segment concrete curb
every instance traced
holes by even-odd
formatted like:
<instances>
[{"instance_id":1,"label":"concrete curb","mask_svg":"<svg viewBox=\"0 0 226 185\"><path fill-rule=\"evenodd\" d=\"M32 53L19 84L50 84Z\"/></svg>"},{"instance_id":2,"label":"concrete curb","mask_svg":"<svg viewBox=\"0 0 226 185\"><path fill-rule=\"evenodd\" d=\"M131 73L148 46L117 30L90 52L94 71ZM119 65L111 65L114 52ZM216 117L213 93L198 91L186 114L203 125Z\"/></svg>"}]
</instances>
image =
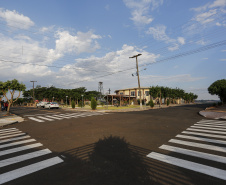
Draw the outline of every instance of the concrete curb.
<instances>
[{"instance_id":1,"label":"concrete curb","mask_svg":"<svg viewBox=\"0 0 226 185\"><path fill-rule=\"evenodd\" d=\"M204 117L206 118L213 119L217 119L226 120L226 113L222 112L218 112L204 111L200 111L199 114Z\"/></svg>"},{"instance_id":2,"label":"concrete curb","mask_svg":"<svg viewBox=\"0 0 226 185\"><path fill-rule=\"evenodd\" d=\"M13 124L21 122L25 121L24 120L24 118L14 115L10 116L8 116L6 117L0 118L0 127L2 127Z\"/></svg>"}]
</instances>

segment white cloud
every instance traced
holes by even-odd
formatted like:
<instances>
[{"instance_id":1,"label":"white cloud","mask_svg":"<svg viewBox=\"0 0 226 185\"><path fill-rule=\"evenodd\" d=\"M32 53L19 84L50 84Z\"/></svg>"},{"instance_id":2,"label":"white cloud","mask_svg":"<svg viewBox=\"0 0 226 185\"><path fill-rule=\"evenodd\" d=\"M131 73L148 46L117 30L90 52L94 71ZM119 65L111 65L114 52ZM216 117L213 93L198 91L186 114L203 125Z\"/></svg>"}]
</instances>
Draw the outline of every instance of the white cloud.
<instances>
[{"instance_id":1,"label":"white cloud","mask_svg":"<svg viewBox=\"0 0 226 185\"><path fill-rule=\"evenodd\" d=\"M40 32L44 33L47 32L53 31L53 29L55 26L53 24L52 26L46 27L44 27L40 28Z\"/></svg>"},{"instance_id":2,"label":"white cloud","mask_svg":"<svg viewBox=\"0 0 226 185\"><path fill-rule=\"evenodd\" d=\"M202 24L206 24L215 20L211 17L217 13L217 10L215 9L211 10L208 10L210 11L199 14L195 17L192 19Z\"/></svg>"},{"instance_id":3,"label":"white cloud","mask_svg":"<svg viewBox=\"0 0 226 185\"><path fill-rule=\"evenodd\" d=\"M198 41L197 40L196 44L201 45L206 45L207 43L207 41L205 41L202 39Z\"/></svg>"},{"instance_id":4,"label":"white cloud","mask_svg":"<svg viewBox=\"0 0 226 185\"><path fill-rule=\"evenodd\" d=\"M149 13L149 9L154 10L163 4L163 0L143 0L139 1L133 0L124 0L125 5L130 9L131 9L131 12L132 16L131 20L133 20L134 24L139 27L144 26L151 23L153 20L152 16Z\"/></svg>"},{"instance_id":5,"label":"white cloud","mask_svg":"<svg viewBox=\"0 0 226 185\"><path fill-rule=\"evenodd\" d=\"M210 6L209 4L209 8L221 7L225 7L226 5L226 0L215 0Z\"/></svg>"},{"instance_id":6,"label":"white cloud","mask_svg":"<svg viewBox=\"0 0 226 185\"><path fill-rule=\"evenodd\" d=\"M226 61L226 59L220 59L220 61Z\"/></svg>"},{"instance_id":7,"label":"white cloud","mask_svg":"<svg viewBox=\"0 0 226 185\"><path fill-rule=\"evenodd\" d=\"M28 29L33 26L34 26L34 22L28 17L23 15L24 14L20 14L14 10L15 11L5 10L1 8L0 9L0 17L8 23L6 24L14 29L18 28L19 29Z\"/></svg>"},{"instance_id":8,"label":"white cloud","mask_svg":"<svg viewBox=\"0 0 226 185\"><path fill-rule=\"evenodd\" d=\"M206 10L212 8L216 8L221 7L222 8L226 6L226 0L216 0L212 3L210 3L210 2L202 6L195 8L190 9L193 10L197 12L205 11Z\"/></svg>"},{"instance_id":9,"label":"white cloud","mask_svg":"<svg viewBox=\"0 0 226 185\"><path fill-rule=\"evenodd\" d=\"M156 76L152 75L142 76L141 79L148 79L150 80L149 83L155 83L153 84L158 83L164 83L164 81L167 87L167 83L174 82L192 82L200 80L205 79L205 77L193 77L189 74L180 74L182 75L166 76Z\"/></svg>"},{"instance_id":10,"label":"white cloud","mask_svg":"<svg viewBox=\"0 0 226 185\"><path fill-rule=\"evenodd\" d=\"M185 44L185 39L182 37L178 37L177 39L180 44L183 45Z\"/></svg>"},{"instance_id":11,"label":"white cloud","mask_svg":"<svg viewBox=\"0 0 226 185\"><path fill-rule=\"evenodd\" d=\"M226 50L221 50L222 52L226 52Z\"/></svg>"},{"instance_id":12,"label":"white cloud","mask_svg":"<svg viewBox=\"0 0 226 185\"><path fill-rule=\"evenodd\" d=\"M162 41L170 42L172 40L166 35L165 30L166 32L166 26L162 25L159 25L155 27L150 27L146 33L149 34L151 34L152 35L154 39Z\"/></svg>"},{"instance_id":13,"label":"white cloud","mask_svg":"<svg viewBox=\"0 0 226 185\"><path fill-rule=\"evenodd\" d=\"M95 51L100 48L100 46L96 40L98 39L102 39L100 35L95 35L92 30L85 33L81 32L77 32L77 34L73 36L67 31L58 31L56 35L57 38L56 43L55 53L63 54L68 53L77 54L77 55L81 53L91 53Z\"/></svg>"},{"instance_id":14,"label":"white cloud","mask_svg":"<svg viewBox=\"0 0 226 185\"><path fill-rule=\"evenodd\" d=\"M175 43L173 44L175 45L168 47L169 52L170 51L174 51L179 49L179 45Z\"/></svg>"},{"instance_id":15,"label":"white cloud","mask_svg":"<svg viewBox=\"0 0 226 185\"><path fill-rule=\"evenodd\" d=\"M166 33L166 26L162 25L157 25L159 26L151 27L149 28L147 32L146 30L146 34L148 34L152 35L154 39L162 41L165 41L165 43L168 43L172 45L168 47L168 50L173 51L179 49L179 45L184 45L185 43L185 39L182 37L178 37L177 39L173 39L169 37Z\"/></svg>"},{"instance_id":16,"label":"white cloud","mask_svg":"<svg viewBox=\"0 0 226 185\"><path fill-rule=\"evenodd\" d=\"M219 19L219 17L223 17L226 12L226 11L224 8L226 5L226 0L215 0L215 1L210 3L210 2L202 6L195 8L190 9L196 12L195 13L194 17L190 20L194 22L191 25L189 22L188 26L185 26L185 30L183 31L190 33L190 34L194 34L199 32L207 28L214 26L226 26L225 22L223 21L222 23Z\"/></svg>"}]
</instances>

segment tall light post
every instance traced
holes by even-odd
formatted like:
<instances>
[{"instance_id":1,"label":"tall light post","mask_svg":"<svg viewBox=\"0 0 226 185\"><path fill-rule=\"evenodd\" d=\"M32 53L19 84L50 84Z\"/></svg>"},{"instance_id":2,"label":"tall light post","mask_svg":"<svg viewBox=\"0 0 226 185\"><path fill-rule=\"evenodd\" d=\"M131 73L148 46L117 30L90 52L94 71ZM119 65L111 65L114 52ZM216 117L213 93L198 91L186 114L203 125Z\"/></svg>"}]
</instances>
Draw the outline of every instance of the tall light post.
<instances>
[{"instance_id":1,"label":"tall light post","mask_svg":"<svg viewBox=\"0 0 226 185\"><path fill-rule=\"evenodd\" d=\"M83 96L85 95L81 95L82 97L82 109L83 107Z\"/></svg>"},{"instance_id":2,"label":"tall light post","mask_svg":"<svg viewBox=\"0 0 226 185\"><path fill-rule=\"evenodd\" d=\"M33 82L33 100L35 103L34 92L34 82L38 82L36 81L31 81L29 82Z\"/></svg>"},{"instance_id":3,"label":"tall light post","mask_svg":"<svg viewBox=\"0 0 226 185\"><path fill-rule=\"evenodd\" d=\"M136 58L136 66L137 70L138 82L139 91L140 101L140 109L142 109L142 103L141 94L140 83L139 74L138 61L137 57L142 55L143 54L139 54L135 55L131 57L128 58Z\"/></svg>"},{"instance_id":4,"label":"tall light post","mask_svg":"<svg viewBox=\"0 0 226 185\"><path fill-rule=\"evenodd\" d=\"M69 96L66 96L66 107L67 105L67 97Z\"/></svg>"}]
</instances>

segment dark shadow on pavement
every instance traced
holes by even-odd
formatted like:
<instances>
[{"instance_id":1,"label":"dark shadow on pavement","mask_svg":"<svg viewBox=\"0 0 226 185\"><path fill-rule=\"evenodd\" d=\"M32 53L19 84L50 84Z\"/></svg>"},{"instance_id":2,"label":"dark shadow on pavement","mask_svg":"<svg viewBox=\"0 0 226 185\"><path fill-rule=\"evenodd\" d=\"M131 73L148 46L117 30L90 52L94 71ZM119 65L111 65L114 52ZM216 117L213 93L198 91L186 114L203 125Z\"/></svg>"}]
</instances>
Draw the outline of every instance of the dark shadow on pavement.
<instances>
[{"instance_id":1,"label":"dark shadow on pavement","mask_svg":"<svg viewBox=\"0 0 226 185\"><path fill-rule=\"evenodd\" d=\"M88 145L71 150L67 151L62 154L67 158L74 158L75 161L79 159L83 161L84 170L78 179L78 174L75 180L76 184L87 184L97 185L101 184L114 185L146 185L152 184L150 178L148 171L148 166L144 162L142 158L137 151L132 149L128 143L122 138L114 136L109 136L111 137L106 137L93 144Z\"/></svg>"}]
</instances>

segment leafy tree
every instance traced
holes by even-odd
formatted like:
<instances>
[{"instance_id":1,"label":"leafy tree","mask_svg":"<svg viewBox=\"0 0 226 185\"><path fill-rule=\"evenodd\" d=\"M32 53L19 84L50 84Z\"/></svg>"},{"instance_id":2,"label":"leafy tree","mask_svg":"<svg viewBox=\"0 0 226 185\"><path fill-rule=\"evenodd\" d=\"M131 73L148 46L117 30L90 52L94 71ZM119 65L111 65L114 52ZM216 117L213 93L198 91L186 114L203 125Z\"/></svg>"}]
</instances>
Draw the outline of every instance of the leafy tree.
<instances>
[{"instance_id":1,"label":"leafy tree","mask_svg":"<svg viewBox=\"0 0 226 185\"><path fill-rule=\"evenodd\" d=\"M71 105L71 106L74 110L75 106L75 102L76 101L72 100Z\"/></svg>"},{"instance_id":2,"label":"leafy tree","mask_svg":"<svg viewBox=\"0 0 226 185\"><path fill-rule=\"evenodd\" d=\"M7 110L9 113L10 107L12 104L13 103L17 101L17 100L20 96L21 91L23 91L27 88L26 87L23 83L19 83L18 80L15 79L10 81L9 80L4 83L3 84L3 88L2 86L4 94L4 95L8 102L8 110ZM14 101L13 97L15 93L15 91L19 91L19 94L18 96ZM9 99L6 95L7 90L9 91L11 95L11 99Z\"/></svg>"},{"instance_id":3,"label":"leafy tree","mask_svg":"<svg viewBox=\"0 0 226 185\"><path fill-rule=\"evenodd\" d=\"M95 98L92 97L91 100L91 106L92 110L95 110L97 106L97 102Z\"/></svg>"},{"instance_id":4,"label":"leafy tree","mask_svg":"<svg viewBox=\"0 0 226 185\"><path fill-rule=\"evenodd\" d=\"M212 95L218 95L218 96L222 102L222 103L226 103L226 79L220 79L222 80L218 80L211 84L208 88L208 92Z\"/></svg>"},{"instance_id":5,"label":"leafy tree","mask_svg":"<svg viewBox=\"0 0 226 185\"><path fill-rule=\"evenodd\" d=\"M1 80L0 83L0 111L2 111L2 109L1 105L2 107L1 103L3 96L4 98L4 94L6 94L6 93L4 89L4 84Z\"/></svg>"},{"instance_id":6,"label":"leafy tree","mask_svg":"<svg viewBox=\"0 0 226 185\"><path fill-rule=\"evenodd\" d=\"M150 103L150 107L153 108L154 107L154 103L152 99L151 98L149 105Z\"/></svg>"}]
</instances>

